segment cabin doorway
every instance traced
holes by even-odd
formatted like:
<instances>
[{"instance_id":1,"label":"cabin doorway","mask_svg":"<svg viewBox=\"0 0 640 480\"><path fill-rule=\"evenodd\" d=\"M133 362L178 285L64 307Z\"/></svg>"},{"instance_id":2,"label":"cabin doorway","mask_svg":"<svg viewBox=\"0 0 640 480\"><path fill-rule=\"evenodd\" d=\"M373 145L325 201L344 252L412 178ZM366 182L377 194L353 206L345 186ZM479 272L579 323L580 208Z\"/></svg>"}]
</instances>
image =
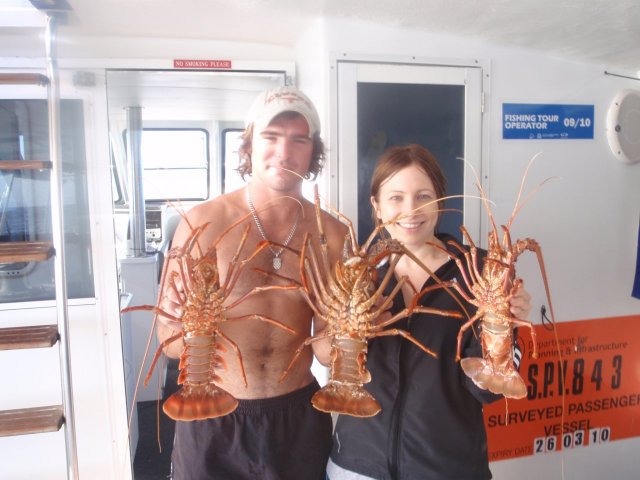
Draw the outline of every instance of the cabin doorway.
<instances>
[{"instance_id":1,"label":"cabin doorway","mask_svg":"<svg viewBox=\"0 0 640 480\"><path fill-rule=\"evenodd\" d=\"M470 166L480 175L482 116L482 67L375 63L340 59L337 63L337 138L338 204L341 211L354 222L360 242L364 241L374 228L370 213L369 184L377 158L389 147L415 143L423 145L438 158L448 182L447 195L474 194L476 178ZM480 234L480 203L459 199L447 200L446 207L455 211L442 214L439 231L449 233L461 240L459 226L464 222L473 236Z\"/></svg>"},{"instance_id":2,"label":"cabin doorway","mask_svg":"<svg viewBox=\"0 0 640 480\"><path fill-rule=\"evenodd\" d=\"M236 170L238 163L237 148L246 113L259 92L292 82L292 68L283 64L281 68L270 70L252 69L217 71L147 69L108 69L106 76L114 219L121 306L156 305L162 268L181 214L192 206L244 185ZM153 327L153 312L133 311L122 315L121 323L127 408L131 417L130 446L135 480L168 478L174 422L158 411L162 402L177 389L178 361L159 361L146 388L138 384L147 372L158 345Z\"/></svg>"}]
</instances>

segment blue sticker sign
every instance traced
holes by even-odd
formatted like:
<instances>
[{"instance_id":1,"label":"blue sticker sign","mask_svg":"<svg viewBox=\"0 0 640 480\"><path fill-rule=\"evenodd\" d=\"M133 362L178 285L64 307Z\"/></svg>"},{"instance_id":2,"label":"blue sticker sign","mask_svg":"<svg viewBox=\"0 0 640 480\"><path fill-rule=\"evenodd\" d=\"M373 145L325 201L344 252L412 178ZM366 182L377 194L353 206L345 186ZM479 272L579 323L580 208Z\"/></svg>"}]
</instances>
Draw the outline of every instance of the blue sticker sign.
<instances>
[{"instance_id":1,"label":"blue sticker sign","mask_svg":"<svg viewBox=\"0 0 640 480\"><path fill-rule=\"evenodd\" d=\"M503 103L503 139L594 139L594 105L531 104L523 104Z\"/></svg>"}]
</instances>

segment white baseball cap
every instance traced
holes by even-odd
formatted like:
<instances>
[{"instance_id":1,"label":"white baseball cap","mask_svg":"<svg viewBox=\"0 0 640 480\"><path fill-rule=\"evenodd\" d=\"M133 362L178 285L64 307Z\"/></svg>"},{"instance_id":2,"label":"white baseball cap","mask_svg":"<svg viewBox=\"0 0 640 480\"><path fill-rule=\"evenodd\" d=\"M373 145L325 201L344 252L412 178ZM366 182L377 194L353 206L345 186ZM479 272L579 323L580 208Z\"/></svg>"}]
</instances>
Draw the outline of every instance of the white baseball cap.
<instances>
[{"instance_id":1,"label":"white baseball cap","mask_svg":"<svg viewBox=\"0 0 640 480\"><path fill-rule=\"evenodd\" d=\"M314 134L320 132L320 122L318 114L311 100L302 92L295 87L291 86L284 86L260 93L252 105L247 114L245 121L245 125L247 128L250 124L254 124L254 131L260 131L267 127L272 120L278 115L284 112L296 112L303 116L307 122L309 130L309 137L312 138Z\"/></svg>"}]
</instances>

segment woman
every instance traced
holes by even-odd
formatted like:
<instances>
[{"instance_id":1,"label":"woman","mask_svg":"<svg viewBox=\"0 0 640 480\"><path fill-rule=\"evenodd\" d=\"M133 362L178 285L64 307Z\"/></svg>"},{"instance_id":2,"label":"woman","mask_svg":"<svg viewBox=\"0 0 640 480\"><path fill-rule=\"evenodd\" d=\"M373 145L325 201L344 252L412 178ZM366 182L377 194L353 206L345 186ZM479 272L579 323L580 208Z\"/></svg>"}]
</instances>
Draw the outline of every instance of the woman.
<instances>
[{"instance_id":1,"label":"woman","mask_svg":"<svg viewBox=\"0 0 640 480\"><path fill-rule=\"evenodd\" d=\"M393 327L409 331L417 340L438 353L439 359L434 359L400 336L384 337L372 340L369 345L367 365L373 379L366 387L383 407L376 417L362 418L341 415L336 424L333 449L327 470L330 480L353 479L490 479L491 475L489 468L482 405L501 398L474 385L455 360L458 333L464 320L428 314L414 314L411 318L395 323ZM388 149L378 161L371 182L371 201L376 222L387 222L401 215L400 220L385 226L386 233L398 240L443 281L454 280L463 283L453 257L461 255L459 251L449 248L446 242L454 237L435 233L442 202L436 202L421 209L417 208L444 196L447 182L435 157L419 144ZM408 256L402 256L395 269L395 279L406 275L417 288L434 284L434 280ZM446 310L460 310L459 306L445 289L437 289L422 299L424 306ZM511 313L518 318L526 318L531 307L529 294L522 289L511 299ZM482 356L480 343L470 328L463 337L462 356ZM399 311L414 296L411 287L405 283L401 294L395 297L392 313ZM466 307L470 314L476 309L467 303ZM391 282L385 293L389 293L396 282ZM449 252L433 247L433 242Z\"/></svg>"}]
</instances>

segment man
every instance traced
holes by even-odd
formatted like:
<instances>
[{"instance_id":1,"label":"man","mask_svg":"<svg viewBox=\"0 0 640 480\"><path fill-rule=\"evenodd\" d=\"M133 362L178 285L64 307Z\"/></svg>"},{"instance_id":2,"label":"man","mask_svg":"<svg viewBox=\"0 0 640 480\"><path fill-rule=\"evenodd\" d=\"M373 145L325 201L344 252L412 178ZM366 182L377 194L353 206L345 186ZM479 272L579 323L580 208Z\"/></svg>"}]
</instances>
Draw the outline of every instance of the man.
<instances>
[{"instance_id":1,"label":"man","mask_svg":"<svg viewBox=\"0 0 640 480\"><path fill-rule=\"evenodd\" d=\"M228 343L215 368L220 380L215 383L241 401L233 413L213 419L177 422L172 462L174 479L322 479L331 446L331 417L312 408L310 398L319 387L310 370L313 354L310 348L306 349L280 384L279 379L289 364L297 348L311 333L312 311L297 290L270 290L251 295L225 313L226 319L256 314L281 322L294 330L295 334L257 317L226 321L219 326L223 334L239 347L248 386L244 382L238 355ZM310 100L295 87L282 87L259 95L247 116L239 173L250 176L247 186L194 207L180 224L173 239L173 246L185 245L195 228L210 222L198 239L202 249L206 250L224 234L217 244L217 265L223 282L247 224L251 224L247 242L239 260L249 257L260 242L266 240L300 251L305 233L310 233L314 247L319 248L317 223L313 204L304 199L301 192L302 178L314 178L322 167L323 151L318 113ZM289 283L273 275L266 275L255 270L259 269L300 281L299 258L289 250L271 245L262 250L247 264L224 304L229 305L256 287ZM335 255L341 253L346 227L324 212L323 220L330 250ZM181 307L176 290L165 286L161 306L166 311L181 315ZM163 318L158 330L159 341L165 341L181 329L181 325ZM166 346L165 353L172 358L179 357L185 346L180 338ZM176 262L169 262L168 271L176 270Z\"/></svg>"}]
</instances>

